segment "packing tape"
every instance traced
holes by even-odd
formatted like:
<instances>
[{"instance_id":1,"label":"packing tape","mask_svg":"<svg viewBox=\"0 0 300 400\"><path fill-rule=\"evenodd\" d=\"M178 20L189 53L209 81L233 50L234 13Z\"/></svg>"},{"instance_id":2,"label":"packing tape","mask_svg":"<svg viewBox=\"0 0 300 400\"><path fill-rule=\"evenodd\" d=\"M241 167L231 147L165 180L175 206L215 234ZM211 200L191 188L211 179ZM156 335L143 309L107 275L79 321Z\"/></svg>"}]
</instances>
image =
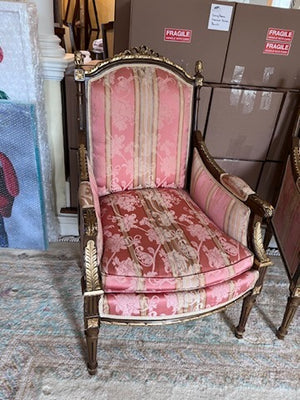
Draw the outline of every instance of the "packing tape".
<instances>
[{"instance_id":1,"label":"packing tape","mask_svg":"<svg viewBox=\"0 0 300 400\"><path fill-rule=\"evenodd\" d=\"M261 100L260 105L260 110L269 110L271 108L272 96L272 92L262 92Z\"/></svg>"},{"instance_id":2,"label":"packing tape","mask_svg":"<svg viewBox=\"0 0 300 400\"><path fill-rule=\"evenodd\" d=\"M231 83L237 84L241 83L245 69L245 67L244 66L240 66L236 65L234 68L233 74L232 76Z\"/></svg>"},{"instance_id":3,"label":"packing tape","mask_svg":"<svg viewBox=\"0 0 300 400\"><path fill-rule=\"evenodd\" d=\"M244 90L243 93L241 100L241 104L243 105L242 112L244 114L250 114L253 110L257 92L253 90Z\"/></svg>"},{"instance_id":4,"label":"packing tape","mask_svg":"<svg viewBox=\"0 0 300 400\"><path fill-rule=\"evenodd\" d=\"M263 83L268 83L271 77L274 73L275 69L275 67L265 67L263 75Z\"/></svg>"},{"instance_id":5,"label":"packing tape","mask_svg":"<svg viewBox=\"0 0 300 400\"><path fill-rule=\"evenodd\" d=\"M242 94L242 90L241 89L237 89L233 88L230 92L230 105L234 107L236 107L238 106L240 102L240 98Z\"/></svg>"}]
</instances>

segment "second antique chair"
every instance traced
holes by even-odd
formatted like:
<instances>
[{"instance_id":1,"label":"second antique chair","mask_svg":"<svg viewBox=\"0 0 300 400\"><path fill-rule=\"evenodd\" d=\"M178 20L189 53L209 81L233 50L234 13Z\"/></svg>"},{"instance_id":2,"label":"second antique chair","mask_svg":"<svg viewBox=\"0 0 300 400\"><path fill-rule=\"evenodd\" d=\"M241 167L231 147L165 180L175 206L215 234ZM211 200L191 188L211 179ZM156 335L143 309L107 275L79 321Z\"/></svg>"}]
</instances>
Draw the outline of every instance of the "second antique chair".
<instances>
[{"instance_id":1,"label":"second antique chair","mask_svg":"<svg viewBox=\"0 0 300 400\"><path fill-rule=\"evenodd\" d=\"M274 214L269 223L265 239L265 246L267 247L273 232L286 270L288 279L290 284L289 289L290 293L281 325L276 332L277 338L284 339L289 327L292 322L300 303L300 142L299 137L294 136L292 140L292 144L290 153L286 163L286 167L282 181L280 191L275 209ZM300 134L300 110L298 113L298 122L295 133Z\"/></svg>"},{"instance_id":2,"label":"second antique chair","mask_svg":"<svg viewBox=\"0 0 300 400\"><path fill-rule=\"evenodd\" d=\"M97 345L100 323L114 323L143 325L173 323L194 319L222 310L239 299L244 299L239 324L236 329L236 337L242 337L250 310L261 290L266 269L270 262L264 251L261 234L261 221L272 214L272 207L257 196L245 182L224 172L210 156L197 127L197 111L202 80L201 63L197 61L195 77L191 77L181 68L144 47L125 52L90 69L81 65L80 55L75 55L75 78L78 84L81 147L80 145L80 185L79 190L81 247L82 251L82 284L84 299L84 316L88 355L88 370L93 375L97 368Z\"/></svg>"}]
</instances>

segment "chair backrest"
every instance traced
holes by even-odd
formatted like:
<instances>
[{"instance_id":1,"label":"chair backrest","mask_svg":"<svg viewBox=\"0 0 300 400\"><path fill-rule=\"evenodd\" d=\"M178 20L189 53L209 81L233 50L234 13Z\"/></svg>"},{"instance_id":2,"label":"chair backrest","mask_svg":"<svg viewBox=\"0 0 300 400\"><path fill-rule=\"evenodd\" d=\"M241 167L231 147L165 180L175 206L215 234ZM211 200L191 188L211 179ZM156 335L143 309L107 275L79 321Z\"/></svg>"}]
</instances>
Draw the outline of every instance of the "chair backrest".
<instances>
[{"instance_id":1,"label":"chair backrest","mask_svg":"<svg viewBox=\"0 0 300 400\"><path fill-rule=\"evenodd\" d=\"M149 58L125 62L107 62L87 79L86 92L86 99L88 150L91 164L95 175L99 196L118 191L148 187L175 187L184 188L186 181L186 174L193 117L194 85L194 80L177 67L159 60L154 60Z\"/></svg>"}]
</instances>

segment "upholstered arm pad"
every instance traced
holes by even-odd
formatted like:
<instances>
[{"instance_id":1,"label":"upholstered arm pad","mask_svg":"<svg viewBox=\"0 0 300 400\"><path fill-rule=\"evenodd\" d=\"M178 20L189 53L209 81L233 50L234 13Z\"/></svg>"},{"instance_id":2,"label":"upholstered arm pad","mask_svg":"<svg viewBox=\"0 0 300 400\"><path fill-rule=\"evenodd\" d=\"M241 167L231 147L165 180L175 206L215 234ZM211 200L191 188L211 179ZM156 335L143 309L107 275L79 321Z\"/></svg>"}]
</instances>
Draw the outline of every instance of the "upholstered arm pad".
<instances>
[{"instance_id":1,"label":"upholstered arm pad","mask_svg":"<svg viewBox=\"0 0 300 400\"><path fill-rule=\"evenodd\" d=\"M234 195L240 200L242 201L246 201L250 195L255 193L249 185L242 179L236 176L226 173L220 175L220 181L224 187Z\"/></svg>"},{"instance_id":2,"label":"upholstered arm pad","mask_svg":"<svg viewBox=\"0 0 300 400\"><path fill-rule=\"evenodd\" d=\"M217 181L214 177L208 170L204 164L199 153L195 147L194 149L191 175L190 194L192 198L211 220L221 229L230 236L246 246L247 246L247 235L250 213L250 209Z\"/></svg>"}]
</instances>

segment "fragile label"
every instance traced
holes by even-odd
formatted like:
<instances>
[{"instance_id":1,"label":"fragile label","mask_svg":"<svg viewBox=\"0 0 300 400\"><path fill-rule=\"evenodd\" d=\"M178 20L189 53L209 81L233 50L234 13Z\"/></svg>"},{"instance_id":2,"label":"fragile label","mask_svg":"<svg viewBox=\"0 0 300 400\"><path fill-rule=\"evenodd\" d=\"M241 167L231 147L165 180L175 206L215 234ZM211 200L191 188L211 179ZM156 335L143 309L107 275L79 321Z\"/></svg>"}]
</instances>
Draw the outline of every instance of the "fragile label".
<instances>
[{"instance_id":1,"label":"fragile label","mask_svg":"<svg viewBox=\"0 0 300 400\"><path fill-rule=\"evenodd\" d=\"M165 41L178 42L191 43L192 35L192 30L186 29L169 28L165 28L164 31L164 39Z\"/></svg>"},{"instance_id":2,"label":"fragile label","mask_svg":"<svg viewBox=\"0 0 300 400\"><path fill-rule=\"evenodd\" d=\"M283 43L271 42L267 42L265 43L265 47L263 53L264 54L270 54L288 56L289 54L289 53L291 45L290 43Z\"/></svg>"},{"instance_id":3,"label":"fragile label","mask_svg":"<svg viewBox=\"0 0 300 400\"><path fill-rule=\"evenodd\" d=\"M272 41L287 42L292 42L294 35L294 30L283 29L273 28L269 28L267 34L266 40Z\"/></svg>"}]
</instances>

